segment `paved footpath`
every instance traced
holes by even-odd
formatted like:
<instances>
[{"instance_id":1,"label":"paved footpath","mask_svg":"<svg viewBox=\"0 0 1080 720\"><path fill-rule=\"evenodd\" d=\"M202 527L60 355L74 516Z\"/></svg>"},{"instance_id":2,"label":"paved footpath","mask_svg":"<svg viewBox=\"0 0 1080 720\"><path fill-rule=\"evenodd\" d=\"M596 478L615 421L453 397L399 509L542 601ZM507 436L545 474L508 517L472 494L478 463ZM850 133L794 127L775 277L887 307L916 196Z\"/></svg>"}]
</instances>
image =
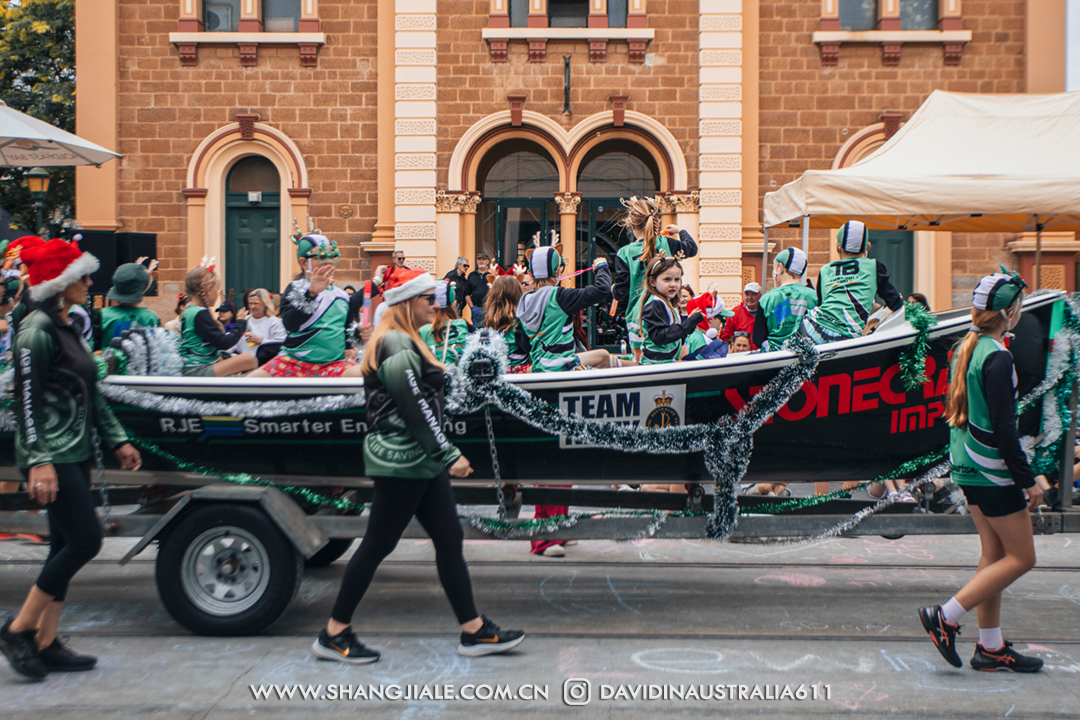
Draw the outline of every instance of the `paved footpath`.
<instances>
[{"instance_id":1,"label":"paved footpath","mask_svg":"<svg viewBox=\"0 0 1080 720\"><path fill-rule=\"evenodd\" d=\"M1080 537L1038 537L1039 566L1010 590L1002 610L1006 637L1048 663L1041 675L987 674L949 667L932 647L915 618L915 608L949 597L971 574L979 552L975 536L838 539L808 545L772 546L665 540L624 543L585 540L561 559L533 557L522 542L469 541L466 548L480 610L505 626L526 628L530 636L514 654L469 660L455 653L457 628L437 580L429 541L403 541L379 572L354 621L361 637L383 652L382 662L358 668L312 660L307 648L327 618L345 563L307 572L299 596L285 617L259 637L211 638L193 636L174 622L158 601L152 549L123 569L115 562L134 541L110 538L100 557L73 581L62 627L74 648L101 656L98 669L27 684L0 666L0 718L325 718L348 717L440 718L547 718L566 715L585 717L747 716L784 718L871 717L932 718L1080 718ZM0 605L5 615L13 611L34 579L47 550L11 541L0 543ZM772 698L784 689L815 688L819 699L677 700L671 690L738 694L740 685ZM324 699L257 699L251 688L312 685ZM381 684L387 694L439 687L443 699L393 700L363 697ZM564 682L573 679L591 683L591 702L582 708L564 705ZM445 685L474 698L505 690L534 699L445 699ZM959 643L966 664L978 635L971 615ZM566 688L573 701L585 699L583 682Z\"/></svg>"}]
</instances>

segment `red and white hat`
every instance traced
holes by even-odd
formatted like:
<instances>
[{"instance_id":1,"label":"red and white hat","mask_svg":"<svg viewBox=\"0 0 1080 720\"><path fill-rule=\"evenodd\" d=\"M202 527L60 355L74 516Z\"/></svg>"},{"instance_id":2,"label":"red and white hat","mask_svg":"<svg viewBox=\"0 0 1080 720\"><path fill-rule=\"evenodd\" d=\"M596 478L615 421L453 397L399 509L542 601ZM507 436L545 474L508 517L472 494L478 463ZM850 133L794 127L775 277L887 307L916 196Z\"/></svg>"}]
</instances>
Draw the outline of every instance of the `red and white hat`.
<instances>
[{"instance_id":1,"label":"red and white hat","mask_svg":"<svg viewBox=\"0 0 1080 720\"><path fill-rule=\"evenodd\" d=\"M47 242L30 246L23 245L19 255L21 260L27 267L32 299L39 301L52 297L85 275L95 272L100 266L98 259L90 253L80 251L77 242L69 243L61 239L53 239Z\"/></svg>"},{"instance_id":2,"label":"red and white hat","mask_svg":"<svg viewBox=\"0 0 1080 720\"><path fill-rule=\"evenodd\" d=\"M436 281L432 275L422 270L392 266L386 270L382 287L384 299L388 305L395 305L413 298L423 293L435 289Z\"/></svg>"}]
</instances>

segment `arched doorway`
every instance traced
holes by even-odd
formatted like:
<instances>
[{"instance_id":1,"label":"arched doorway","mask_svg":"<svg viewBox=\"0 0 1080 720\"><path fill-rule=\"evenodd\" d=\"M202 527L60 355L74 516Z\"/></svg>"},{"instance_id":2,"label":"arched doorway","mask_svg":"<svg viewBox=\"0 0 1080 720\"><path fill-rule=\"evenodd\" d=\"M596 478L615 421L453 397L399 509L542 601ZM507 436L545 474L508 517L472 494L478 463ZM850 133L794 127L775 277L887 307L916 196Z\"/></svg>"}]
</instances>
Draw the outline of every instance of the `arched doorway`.
<instances>
[{"instance_id":1,"label":"arched doorway","mask_svg":"<svg viewBox=\"0 0 1080 720\"><path fill-rule=\"evenodd\" d=\"M541 244L548 244L551 230L558 227L554 195L559 190L560 180L558 168L548 152L537 143L522 139L514 139L496 145L482 159L478 168L477 185L483 196L477 211L476 251L488 253L499 266L507 268L519 261L533 244L533 236L541 232Z\"/></svg>"},{"instance_id":2,"label":"arched doorway","mask_svg":"<svg viewBox=\"0 0 1080 720\"><path fill-rule=\"evenodd\" d=\"M276 167L267 157L252 155L239 159L229 171L226 183L225 204L225 291L234 290L237 297L248 288L265 288L273 292L278 290L279 281L280 235L280 177Z\"/></svg>"},{"instance_id":3,"label":"arched doorway","mask_svg":"<svg viewBox=\"0 0 1080 720\"><path fill-rule=\"evenodd\" d=\"M634 241L632 233L618 223L625 213L620 199L632 197L652 197L659 193L659 169L654 157L638 144L624 140L614 140L598 144L590 150L582 160L576 186L581 194L581 203L579 207L576 260L579 268L590 267L597 257L603 256L611 262L620 248ZM595 308L590 310L590 320L587 324L590 346L617 348L621 331L607 313L598 313Z\"/></svg>"}]
</instances>

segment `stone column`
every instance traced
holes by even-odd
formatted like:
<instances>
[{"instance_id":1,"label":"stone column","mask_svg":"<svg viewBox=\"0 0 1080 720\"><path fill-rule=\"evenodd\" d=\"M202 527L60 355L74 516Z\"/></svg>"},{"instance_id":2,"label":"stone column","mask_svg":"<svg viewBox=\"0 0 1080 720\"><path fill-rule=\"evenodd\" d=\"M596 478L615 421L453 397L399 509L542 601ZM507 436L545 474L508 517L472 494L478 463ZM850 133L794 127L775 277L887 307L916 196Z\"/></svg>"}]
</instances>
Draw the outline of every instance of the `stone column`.
<instances>
[{"instance_id":1,"label":"stone column","mask_svg":"<svg viewBox=\"0 0 1080 720\"><path fill-rule=\"evenodd\" d=\"M742 285L742 154L743 150L742 97L742 0L699 0L700 15L699 58L699 168L700 205L698 241L699 245L699 283L703 288L715 282L726 305L733 305L739 301Z\"/></svg>"},{"instance_id":2,"label":"stone column","mask_svg":"<svg viewBox=\"0 0 1080 720\"><path fill-rule=\"evenodd\" d=\"M94 38L93 42L76 42L76 63L80 70L80 91L76 96L76 131L79 136L114 151L119 151L118 114L118 0L81 0L75 19L77 36L85 38ZM83 227L89 229L114 230L118 229L118 173L122 160L111 160L100 167L86 166L76 167L76 217Z\"/></svg>"},{"instance_id":3,"label":"stone column","mask_svg":"<svg viewBox=\"0 0 1080 720\"><path fill-rule=\"evenodd\" d=\"M563 247L562 254L566 263L566 273L572 273L577 269L576 258L578 208L581 202L581 194L576 192L555 193L555 198L558 205L560 221L560 237ZM576 278L571 278L563 281L562 286L570 288L576 287Z\"/></svg>"},{"instance_id":4,"label":"stone column","mask_svg":"<svg viewBox=\"0 0 1080 720\"><path fill-rule=\"evenodd\" d=\"M468 193L462 202L460 215L461 221L461 255L469 259L471 264L475 265L476 245L476 212L482 196L477 192Z\"/></svg>"},{"instance_id":5,"label":"stone column","mask_svg":"<svg viewBox=\"0 0 1080 720\"><path fill-rule=\"evenodd\" d=\"M411 260L410 265L437 274L437 259L435 191L436 174L436 0L397 0L394 28L395 46L394 134L395 248L403 250Z\"/></svg>"},{"instance_id":6,"label":"stone column","mask_svg":"<svg viewBox=\"0 0 1080 720\"><path fill-rule=\"evenodd\" d=\"M700 230L699 225L700 197L698 191L688 193L672 195L671 198L676 212L674 223L698 240ZM698 256L680 261L684 269L684 284L690 284L696 293L704 292L706 288L701 286L700 267L700 250Z\"/></svg>"},{"instance_id":7,"label":"stone column","mask_svg":"<svg viewBox=\"0 0 1080 720\"><path fill-rule=\"evenodd\" d=\"M441 277L455 266L457 257L461 254L461 213L462 207L468 196L460 193L450 194L443 191L437 191L435 201L437 246L436 261L437 276Z\"/></svg>"},{"instance_id":8,"label":"stone column","mask_svg":"<svg viewBox=\"0 0 1080 720\"><path fill-rule=\"evenodd\" d=\"M394 104L395 82L395 46L389 42L379 42L377 46L377 181L378 185L377 216L369 252L391 250L395 235L394 226L395 184L394 179L395 139L395 109ZM395 18L395 0L378 0L377 13L378 38L389 38L394 36Z\"/></svg>"}]
</instances>

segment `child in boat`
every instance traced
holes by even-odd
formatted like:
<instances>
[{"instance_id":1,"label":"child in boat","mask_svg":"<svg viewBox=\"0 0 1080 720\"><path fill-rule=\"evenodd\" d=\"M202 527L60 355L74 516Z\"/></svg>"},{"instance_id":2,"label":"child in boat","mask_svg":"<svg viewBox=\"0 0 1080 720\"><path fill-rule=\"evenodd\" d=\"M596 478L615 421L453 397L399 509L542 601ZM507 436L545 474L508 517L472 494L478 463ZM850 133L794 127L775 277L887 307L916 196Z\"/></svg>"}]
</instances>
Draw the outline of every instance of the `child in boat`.
<instances>
[{"instance_id":1,"label":"child in boat","mask_svg":"<svg viewBox=\"0 0 1080 720\"><path fill-rule=\"evenodd\" d=\"M469 327L465 320L460 318L455 308L455 284L445 280L436 281L434 292L436 312L432 323L422 326L419 332L421 339L432 351L438 361L444 364L455 364L460 356L469 332Z\"/></svg>"},{"instance_id":2,"label":"child in boat","mask_svg":"<svg viewBox=\"0 0 1080 720\"><path fill-rule=\"evenodd\" d=\"M644 339L642 350L642 364L647 365L668 363L680 360L684 341L694 332L697 325L705 316L698 310L685 319L681 319L677 304L682 281L683 269L676 258L660 256L654 259L645 277L645 292L640 313L640 325Z\"/></svg>"},{"instance_id":3,"label":"child in boat","mask_svg":"<svg viewBox=\"0 0 1080 720\"><path fill-rule=\"evenodd\" d=\"M734 316L733 312L726 310L723 299L713 296L712 292L706 292L695 297L688 302L686 308L688 316L696 312L704 313L705 319L698 323L694 331L686 340L686 353L683 360L712 359L725 357L728 351L727 344L716 339L726 319Z\"/></svg>"},{"instance_id":4,"label":"child in boat","mask_svg":"<svg viewBox=\"0 0 1080 720\"><path fill-rule=\"evenodd\" d=\"M558 287L558 276L564 264L560 253L561 244L532 249L528 252L535 289L523 295L517 307L517 315L524 328L530 344L530 359L533 372L556 372L583 367L598 368L619 367L625 364L605 350L598 349L577 353L573 333L573 320L574 314L589 307L606 303L610 296L611 279L606 259L598 256L593 266L595 275L593 285L585 288L570 288Z\"/></svg>"},{"instance_id":5,"label":"child in boat","mask_svg":"<svg viewBox=\"0 0 1080 720\"><path fill-rule=\"evenodd\" d=\"M505 275L495 279L485 301L484 326L503 336L507 348L509 372L513 374L531 372L529 337L516 314L518 305L524 293L523 283L513 276Z\"/></svg>"},{"instance_id":6,"label":"child in boat","mask_svg":"<svg viewBox=\"0 0 1080 720\"><path fill-rule=\"evenodd\" d=\"M631 231L636 241L619 249L614 261L615 275L613 294L618 307L624 308L630 344L636 361L641 362L643 340L639 320L644 291L646 270L659 254L677 258L695 257L698 249L695 240L685 231L673 225L668 226L661 235L660 203L654 199L632 197L621 202L628 211L619 223Z\"/></svg>"},{"instance_id":7,"label":"child in boat","mask_svg":"<svg viewBox=\"0 0 1080 720\"><path fill-rule=\"evenodd\" d=\"M774 287L762 296L753 329L753 343L765 352L779 350L785 341L798 331L807 312L817 306L818 300L815 292L801 283L807 267L807 257L799 248L785 248L775 258L772 274Z\"/></svg>"},{"instance_id":8,"label":"child in boat","mask_svg":"<svg viewBox=\"0 0 1080 720\"><path fill-rule=\"evenodd\" d=\"M101 347L110 347L111 341L125 331L137 324L147 328L160 327L160 320L155 312L139 305L153 280L147 268L142 263L129 263L118 266L113 276L112 285L106 297L118 306L104 308L101 312Z\"/></svg>"},{"instance_id":9,"label":"child in boat","mask_svg":"<svg viewBox=\"0 0 1080 720\"><path fill-rule=\"evenodd\" d=\"M181 356L184 364L182 372L186 376L214 376L221 377L252 370L257 366L256 357L249 355L223 357L222 353L235 346L246 330L246 310L241 310L232 333L225 333L220 323L210 309L220 293L220 282L212 267L208 268L199 266L189 271L185 280L185 292L192 302L181 314Z\"/></svg>"},{"instance_id":10,"label":"child in boat","mask_svg":"<svg viewBox=\"0 0 1080 720\"><path fill-rule=\"evenodd\" d=\"M360 366L345 359L346 331L350 318L357 317L362 300L362 292L350 296L333 282L334 269L341 256L336 243L316 231L294 238L300 271L296 279L287 286L281 297L280 316L288 335L278 355L248 376L255 377L361 377Z\"/></svg>"},{"instance_id":11,"label":"child in boat","mask_svg":"<svg viewBox=\"0 0 1080 720\"><path fill-rule=\"evenodd\" d=\"M891 283L888 270L879 260L866 257L870 246L867 227L860 221L847 221L837 234L837 245L841 259L825 265L820 271L817 284L817 305L805 317L802 326L805 332L817 345L857 337L873 330L880 321L903 306L903 298ZM870 315L875 296L881 296L885 307Z\"/></svg>"},{"instance_id":12,"label":"child in boat","mask_svg":"<svg viewBox=\"0 0 1080 720\"><path fill-rule=\"evenodd\" d=\"M1020 441L1017 423L1017 377L1011 352L1003 344L1004 336L1020 322L1024 282L1018 275L995 274L982 277L973 292L972 325L953 353L947 404L953 482L962 489L980 538L981 554L976 575L945 603L919 609L919 619L943 657L956 668L963 667L955 645L962 616L969 611L978 608L978 643L969 665L975 670L1032 673L1042 668L1042 659L1021 655L1001 636L1000 611L1003 591L1036 565L1036 557L1030 512L1041 504L1046 477L1034 475Z\"/></svg>"}]
</instances>

